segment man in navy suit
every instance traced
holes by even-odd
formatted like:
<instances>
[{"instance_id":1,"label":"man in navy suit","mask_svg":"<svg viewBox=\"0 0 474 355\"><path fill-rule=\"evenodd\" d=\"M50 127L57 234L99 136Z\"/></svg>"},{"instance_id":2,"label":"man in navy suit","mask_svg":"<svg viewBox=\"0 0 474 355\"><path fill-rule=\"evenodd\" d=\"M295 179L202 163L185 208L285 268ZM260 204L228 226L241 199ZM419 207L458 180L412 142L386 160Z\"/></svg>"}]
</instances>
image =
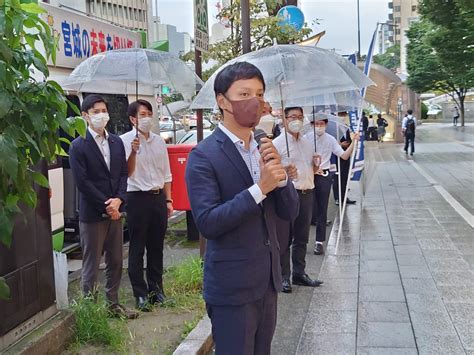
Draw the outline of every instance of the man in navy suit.
<instances>
[{"instance_id":1,"label":"man in navy suit","mask_svg":"<svg viewBox=\"0 0 474 355\"><path fill-rule=\"evenodd\" d=\"M270 354L272 337L276 326L277 308L277 292L281 290L282 282L275 220L277 216L291 222L298 214L298 197L293 184L289 183L278 153L268 138L262 138L259 149L251 131L258 123L263 109L265 84L261 72L252 64L241 62L226 67L216 77L214 87L217 102L223 116L223 121L212 135L198 145L190 154L186 171L186 179L192 211L199 230L207 240L204 268L204 295L208 314L212 323L212 332L217 354Z\"/></svg>"},{"instance_id":2,"label":"man in navy suit","mask_svg":"<svg viewBox=\"0 0 474 355\"><path fill-rule=\"evenodd\" d=\"M79 216L80 240L83 253L82 280L82 291L85 296L95 296L97 277L102 254L104 252L106 267L105 274L106 278L105 291L110 313L114 316L130 318L136 318L138 313L129 311L119 304L118 295L122 271L122 258L123 228L120 220L126 194L128 173L124 147L119 137L106 131L105 128L109 120L106 102L101 96L93 94L86 97L83 102L81 109L83 117L89 123L85 138L81 137L74 139L69 150L71 169L80 194Z\"/></svg>"}]
</instances>

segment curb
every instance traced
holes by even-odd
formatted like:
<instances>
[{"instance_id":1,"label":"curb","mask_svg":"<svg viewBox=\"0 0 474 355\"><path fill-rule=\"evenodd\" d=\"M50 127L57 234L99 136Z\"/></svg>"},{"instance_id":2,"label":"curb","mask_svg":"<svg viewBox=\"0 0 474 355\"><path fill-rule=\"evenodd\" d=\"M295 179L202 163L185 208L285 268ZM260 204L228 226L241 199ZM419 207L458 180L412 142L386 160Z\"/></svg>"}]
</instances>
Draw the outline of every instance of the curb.
<instances>
[{"instance_id":1,"label":"curb","mask_svg":"<svg viewBox=\"0 0 474 355\"><path fill-rule=\"evenodd\" d=\"M173 353L173 355L205 355L209 353L212 349L213 345L211 322L206 314L197 325L186 338L182 341L178 347Z\"/></svg>"}]
</instances>

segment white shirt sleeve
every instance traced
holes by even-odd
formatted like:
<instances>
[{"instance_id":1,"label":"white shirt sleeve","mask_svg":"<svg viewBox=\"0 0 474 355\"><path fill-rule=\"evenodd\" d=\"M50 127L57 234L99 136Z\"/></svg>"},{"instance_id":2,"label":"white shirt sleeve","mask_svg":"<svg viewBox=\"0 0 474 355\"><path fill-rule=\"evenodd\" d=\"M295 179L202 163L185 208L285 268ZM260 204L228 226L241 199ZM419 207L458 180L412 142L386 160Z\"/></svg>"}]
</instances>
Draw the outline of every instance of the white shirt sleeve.
<instances>
[{"instance_id":1,"label":"white shirt sleeve","mask_svg":"<svg viewBox=\"0 0 474 355\"><path fill-rule=\"evenodd\" d=\"M129 141L128 135L130 134L126 133L120 136L120 137L124 146L126 157L126 159L127 161L131 153L131 141Z\"/></svg>"},{"instance_id":2,"label":"white shirt sleeve","mask_svg":"<svg viewBox=\"0 0 474 355\"><path fill-rule=\"evenodd\" d=\"M169 155L167 149L166 145L163 141L163 149L165 160L164 165L165 163L165 170L164 179L165 183L169 183L172 182L172 175L170 167Z\"/></svg>"},{"instance_id":3,"label":"white shirt sleeve","mask_svg":"<svg viewBox=\"0 0 474 355\"><path fill-rule=\"evenodd\" d=\"M407 118L405 117L404 116L402 123L402 129L406 129Z\"/></svg>"},{"instance_id":4,"label":"white shirt sleeve","mask_svg":"<svg viewBox=\"0 0 474 355\"><path fill-rule=\"evenodd\" d=\"M252 196L256 203L256 204L260 204L267 196L263 194L258 184L253 184L248 190Z\"/></svg>"},{"instance_id":5,"label":"white shirt sleeve","mask_svg":"<svg viewBox=\"0 0 474 355\"><path fill-rule=\"evenodd\" d=\"M333 138L332 143L332 153L339 157L344 154L344 151L340 145L335 138Z\"/></svg>"}]
</instances>

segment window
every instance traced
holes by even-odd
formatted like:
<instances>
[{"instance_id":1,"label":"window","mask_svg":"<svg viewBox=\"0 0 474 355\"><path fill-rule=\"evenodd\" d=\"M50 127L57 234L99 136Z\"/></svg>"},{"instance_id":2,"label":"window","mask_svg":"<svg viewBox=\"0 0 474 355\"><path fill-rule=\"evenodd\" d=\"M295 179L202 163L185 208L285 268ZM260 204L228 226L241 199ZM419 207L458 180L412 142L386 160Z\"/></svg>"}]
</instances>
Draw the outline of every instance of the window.
<instances>
[{"instance_id":1,"label":"window","mask_svg":"<svg viewBox=\"0 0 474 355\"><path fill-rule=\"evenodd\" d=\"M417 11L417 7L418 6L414 5L412 7L412 12L416 12Z\"/></svg>"},{"instance_id":2,"label":"window","mask_svg":"<svg viewBox=\"0 0 474 355\"><path fill-rule=\"evenodd\" d=\"M399 17L395 17L394 21L395 19L395 23L400 23L401 22L401 18Z\"/></svg>"},{"instance_id":3,"label":"window","mask_svg":"<svg viewBox=\"0 0 474 355\"><path fill-rule=\"evenodd\" d=\"M395 35L400 35L400 29L396 29L395 33L397 34Z\"/></svg>"},{"instance_id":4,"label":"window","mask_svg":"<svg viewBox=\"0 0 474 355\"><path fill-rule=\"evenodd\" d=\"M395 6L394 7L394 12L401 12L401 6L399 5Z\"/></svg>"}]
</instances>

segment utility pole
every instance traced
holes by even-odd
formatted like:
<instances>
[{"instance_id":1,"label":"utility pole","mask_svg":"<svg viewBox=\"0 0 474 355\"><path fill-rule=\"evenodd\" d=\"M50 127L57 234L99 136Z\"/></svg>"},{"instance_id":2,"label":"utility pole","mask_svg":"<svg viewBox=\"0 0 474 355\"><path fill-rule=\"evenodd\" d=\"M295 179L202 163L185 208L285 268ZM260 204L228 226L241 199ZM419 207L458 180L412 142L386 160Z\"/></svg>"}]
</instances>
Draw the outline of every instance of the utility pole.
<instances>
[{"instance_id":1,"label":"utility pole","mask_svg":"<svg viewBox=\"0 0 474 355\"><path fill-rule=\"evenodd\" d=\"M242 0L241 3L241 12L242 40L242 44L243 54L248 53L251 51L250 24L250 7L249 0Z\"/></svg>"},{"instance_id":2,"label":"utility pole","mask_svg":"<svg viewBox=\"0 0 474 355\"><path fill-rule=\"evenodd\" d=\"M360 24L360 0L357 0L357 15L358 33L358 49L357 60L360 61L361 61L361 43Z\"/></svg>"}]
</instances>

